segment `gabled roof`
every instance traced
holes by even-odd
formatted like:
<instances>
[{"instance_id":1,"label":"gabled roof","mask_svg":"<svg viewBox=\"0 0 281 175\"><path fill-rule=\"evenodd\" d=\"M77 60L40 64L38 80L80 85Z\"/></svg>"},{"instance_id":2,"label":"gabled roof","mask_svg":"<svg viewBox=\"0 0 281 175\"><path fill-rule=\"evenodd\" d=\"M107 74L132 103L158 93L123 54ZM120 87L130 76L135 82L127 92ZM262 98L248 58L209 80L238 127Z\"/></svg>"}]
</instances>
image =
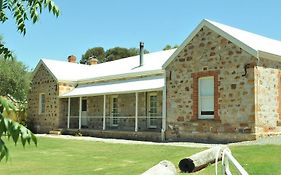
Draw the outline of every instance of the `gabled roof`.
<instances>
[{"instance_id":1,"label":"gabled roof","mask_svg":"<svg viewBox=\"0 0 281 175\"><path fill-rule=\"evenodd\" d=\"M193 31L184 41L174 54L165 62L163 66L164 68L168 66L171 61L176 57L193 38L200 30L202 27L206 27L212 30L227 39L247 52L257 58L261 56L268 58L270 57L270 58L281 61L281 41L275 40L259 35L252 33L239 29L232 27L216 22L210 20L204 19Z\"/></svg>"},{"instance_id":2,"label":"gabled roof","mask_svg":"<svg viewBox=\"0 0 281 175\"><path fill-rule=\"evenodd\" d=\"M144 54L143 59L143 66L139 67L139 55L118 60L99 64L95 65L87 65L72 63L65 61L61 61L46 59L41 59L34 71L35 73L41 64L45 65L57 81L91 81L105 79L110 79L115 77L119 78L126 77L130 77L154 74L163 73L162 66L173 53L177 49L172 49L170 50L162 51L146 54Z\"/></svg>"}]
</instances>

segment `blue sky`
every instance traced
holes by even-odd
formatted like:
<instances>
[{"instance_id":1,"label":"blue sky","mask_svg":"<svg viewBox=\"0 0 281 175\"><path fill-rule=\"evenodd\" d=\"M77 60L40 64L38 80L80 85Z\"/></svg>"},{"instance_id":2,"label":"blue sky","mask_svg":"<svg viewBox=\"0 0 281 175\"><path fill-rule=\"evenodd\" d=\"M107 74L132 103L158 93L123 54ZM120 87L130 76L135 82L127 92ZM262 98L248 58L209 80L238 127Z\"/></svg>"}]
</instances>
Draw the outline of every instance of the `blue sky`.
<instances>
[{"instance_id":1,"label":"blue sky","mask_svg":"<svg viewBox=\"0 0 281 175\"><path fill-rule=\"evenodd\" d=\"M152 52L160 50L167 44L181 44L201 20L205 18L269 37L274 39L281 40L281 0L237 0L233 1L221 0L204 1L172 0L85 0L81 1L75 0L55 0L61 11L61 16L57 18L46 12L41 15L39 23L35 24L28 23L27 28L27 33L24 37L18 33L13 18L1 25L0 34L4 35L4 41L9 48L14 51L18 59L26 64L29 68L33 69L41 58L47 58L61 60L66 60L67 56L73 54L79 59L84 52L89 48L99 46L105 47L105 49L117 46L124 47L138 47L139 41L144 41L146 49Z\"/></svg>"}]
</instances>

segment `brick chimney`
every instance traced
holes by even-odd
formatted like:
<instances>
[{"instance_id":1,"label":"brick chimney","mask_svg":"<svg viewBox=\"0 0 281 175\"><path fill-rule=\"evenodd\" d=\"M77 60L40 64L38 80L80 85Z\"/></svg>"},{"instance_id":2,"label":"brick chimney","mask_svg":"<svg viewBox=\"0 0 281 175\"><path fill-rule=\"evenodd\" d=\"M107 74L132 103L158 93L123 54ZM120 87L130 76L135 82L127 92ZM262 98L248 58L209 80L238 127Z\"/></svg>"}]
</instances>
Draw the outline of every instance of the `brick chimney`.
<instances>
[{"instance_id":1,"label":"brick chimney","mask_svg":"<svg viewBox=\"0 0 281 175\"><path fill-rule=\"evenodd\" d=\"M68 57L68 62L72 63L76 63L76 56L72 55L71 55L69 56Z\"/></svg>"},{"instance_id":2,"label":"brick chimney","mask_svg":"<svg viewBox=\"0 0 281 175\"><path fill-rule=\"evenodd\" d=\"M94 65L98 64L98 59L97 59L94 57L90 57L88 63L90 65Z\"/></svg>"}]
</instances>

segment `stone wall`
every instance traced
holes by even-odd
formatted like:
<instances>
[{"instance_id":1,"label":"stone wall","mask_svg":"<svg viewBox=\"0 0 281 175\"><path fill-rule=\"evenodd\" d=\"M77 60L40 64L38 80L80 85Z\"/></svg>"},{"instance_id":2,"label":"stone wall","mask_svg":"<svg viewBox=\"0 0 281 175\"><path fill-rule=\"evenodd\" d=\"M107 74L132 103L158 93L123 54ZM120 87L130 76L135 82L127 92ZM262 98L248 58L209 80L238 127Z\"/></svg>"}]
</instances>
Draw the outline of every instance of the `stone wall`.
<instances>
[{"instance_id":1,"label":"stone wall","mask_svg":"<svg viewBox=\"0 0 281 175\"><path fill-rule=\"evenodd\" d=\"M280 124L281 118L280 119L281 111L281 75L281 63L278 61L269 60L269 59L260 58L257 68L255 70L255 80L256 90L255 88L256 96L256 132L258 136L262 136L270 134L281 134L281 128Z\"/></svg>"},{"instance_id":2,"label":"stone wall","mask_svg":"<svg viewBox=\"0 0 281 175\"><path fill-rule=\"evenodd\" d=\"M205 27L196 35L166 68L167 104L167 125L166 138L169 140L194 140L199 141L218 140L222 142L244 140L251 139L255 139L255 121L254 70L254 65L256 65L257 59L218 34ZM196 95L198 92L198 77L210 76L209 75L215 76L215 119L198 119ZM251 64L247 71L247 75L243 76L245 73L244 65Z\"/></svg>"},{"instance_id":3,"label":"stone wall","mask_svg":"<svg viewBox=\"0 0 281 175\"><path fill-rule=\"evenodd\" d=\"M74 83L69 83L71 82L66 83L60 82L58 83L59 89L59 96L60 96L68 92L69 92L75 88L76 84Z\"/></svg>"},{"instance_id":4,"label":"stone wall","mask_svg":"<svg viewBox=\"0 0 281 175\"><path fill-rule=\"evenodd\" d=\"M34 77L31 84L31 88L28 95L28 122L29 126L33 131L41 133L49 132L50 130L58 128L59 120L59 116L58 118L59 111L58 88L56 80L53 78L46 68L42 65L38 68L38 70L34 76ZM39 96L40 92L45 94L46 102L45 106L46 110L44 114L39 114Z\"/></svg>"}]
</instances>

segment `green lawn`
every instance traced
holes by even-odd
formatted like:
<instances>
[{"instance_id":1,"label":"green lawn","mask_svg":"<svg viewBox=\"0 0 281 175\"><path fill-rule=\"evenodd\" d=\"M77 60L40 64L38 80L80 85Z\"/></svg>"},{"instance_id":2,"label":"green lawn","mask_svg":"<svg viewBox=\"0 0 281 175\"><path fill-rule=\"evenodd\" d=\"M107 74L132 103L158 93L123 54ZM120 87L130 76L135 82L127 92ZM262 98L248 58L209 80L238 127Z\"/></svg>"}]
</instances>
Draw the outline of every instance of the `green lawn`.
<instances>
[{"instance_id":1,"label":"green lawn","mask_svg":"<svg viewBox=\"0 0 281 175\"><path fill-rule=\"evenodd\" d=\"M120 144L112 144L99 142L72 140L45 138L39 137L39 144L37 148L34 146L27 146L24 150L21 145L14 147L10 142L9 145L11 158L7 163L4 161L0 163L0 170L1 174L14 175L68 175L72 174L87 175L107 175L111 174L118 175L140 174L153 165L164 159L172 161L176 165L181 158L203 150L198 148L177 147L169 146L138 145ZM274 175L281 174L280 161L281 163L281 146L270 145L264 146L236 146L231 148L234 155L250 174L261 175L267 174ZM214 174L215 167L213 165L196 174Z\"/></svg>"}]
</instances>

